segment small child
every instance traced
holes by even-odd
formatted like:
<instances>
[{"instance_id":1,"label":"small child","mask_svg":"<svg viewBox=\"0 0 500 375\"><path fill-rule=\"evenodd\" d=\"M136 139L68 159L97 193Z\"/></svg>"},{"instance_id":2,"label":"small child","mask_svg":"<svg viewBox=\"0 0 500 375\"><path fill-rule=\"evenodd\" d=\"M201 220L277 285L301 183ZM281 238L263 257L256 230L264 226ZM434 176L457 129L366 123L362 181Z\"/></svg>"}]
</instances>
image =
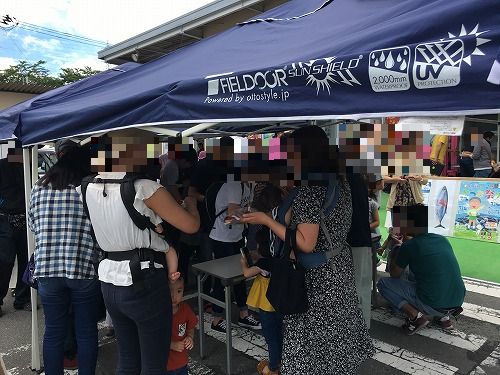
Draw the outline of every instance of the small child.
<instances>
[{"instance_id":1,"label":"small child","mask_svg":"<svg viewBox=\"0 0 500 375\"><path fill-rule=\"evenodd\" d=\"M259 315L263 333L268 347L269 361L260 361L257 367L258 373L262 375L278 375L280 367L283 337L282 332L282 315L276 312L268 300L266 295L270 280L268 271L263 268L270 268L266 267L265 258L261 258L254 266L249 267L243 254L240 260L244 277L247 278L256 277L249 292L247 299L247 306L259 309Z\"/></svg>"},{"instance_id":2,"label":"small child","mask_svg":"<svg viewBox=\"0 0 500 375\"><path fill-rule=\"evenodd\" d=\"M169 251L166 252L165 257L166 255L166 260L168 272L168 276L171 282L175 281L182 275L178 271L178 262L179 264L177 252L173 246L169 244ZM154 230L163 237L165 235L163 226L160 224L158 224Z\"/></svg>"},{"instance_id":3,"label":"small child","mask_svg":"<svg viewBox=\"0 0 500 375\"><path fill-rule=\"evenodd\" d=\"M188 375L188 371L187 367L188 361L188 351L193 349L194 345L194 329L197 324L198 320L196 316L189 306L189 305L182 301L184 289L184 281L181 276L170 285L173 314L172 321L172 331L170 349L166 375Z\"/></svg>"},{"instance_id":4,"label":"small child","mask_svg":"<svg viewBox=\"0 0 500 375\"><path fill-rule=\"evenodd\" d=\"M266 295L270 279L271 261L272 255L270 251L270 235L268 227L262 227L258 231L253 232L255 236L254 241L248 241L249 250L257 250L260 257L255 265L249 266L243 253L240 260L242 268L243 274L246 278L256 277L248 294L247 305L254 308L259 309L259 315L263 333L268 347L269 361L263 360L257 366L257 370L259 374L270 375L275 375L279 374L282 350L283 337L282 330L282 315L276 312L268 300ZM265 212L270 215L273 208L281 204L283 192L278 188L272 185L267 185L258 196L255 197L252 207L260 211ZM250 244L255 244L256 249L250 248Z\"/></svg>"}]
</instances>

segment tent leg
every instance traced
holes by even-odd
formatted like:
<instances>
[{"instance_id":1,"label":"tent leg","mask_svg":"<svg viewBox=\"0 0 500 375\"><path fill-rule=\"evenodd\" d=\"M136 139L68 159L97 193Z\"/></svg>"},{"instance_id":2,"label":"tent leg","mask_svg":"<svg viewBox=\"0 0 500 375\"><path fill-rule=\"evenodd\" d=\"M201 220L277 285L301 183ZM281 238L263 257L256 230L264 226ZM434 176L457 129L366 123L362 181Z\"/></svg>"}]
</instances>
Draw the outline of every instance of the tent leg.
<instances>
[{"instance_id":1,"label":"tent leg","mask_svg":"<svg viewBox=\"0 0 500 375\"><path fill-rule=\"evenodd\" d=\"M26 214L28 217L28 210L31 190L33 185L33 181L38 174L38 149L31 147L33 148L24 148L23 153L24 181L25 186ZM41 369L38 322L37 305L37 290L31 289L32 320L31 365L32 370L37 371ZM28 253L28 257L30 257L34 250L34 236L27 227ZM30 159L30 151L33 150L32 157ZM36 161L36 170L35 167L35 159ZM20 270L22 273L24 270Z\"/></svg>"}]
</instances>

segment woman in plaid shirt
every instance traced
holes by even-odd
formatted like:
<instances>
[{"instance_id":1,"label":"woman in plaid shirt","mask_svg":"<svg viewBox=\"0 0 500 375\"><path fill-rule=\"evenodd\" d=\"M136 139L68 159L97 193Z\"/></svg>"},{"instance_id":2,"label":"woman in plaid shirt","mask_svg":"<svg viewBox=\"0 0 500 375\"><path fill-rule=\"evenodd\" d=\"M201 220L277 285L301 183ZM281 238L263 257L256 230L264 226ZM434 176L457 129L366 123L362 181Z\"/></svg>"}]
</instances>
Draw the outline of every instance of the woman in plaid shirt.
<instances>
[{"instance_id":1,"label":"woman in plaid shirt","mask_svg":"<svg viewBox=\"0 0 500 375\"><path fill-rule=\"evenodd\" d=\"M79 374L94 374L97 360L98 341L97 330L98 283L95 267L97 251L91 233L91 224L85 213L80 197L75 189L81 182L82 178L90 173L90 154L70 141L66 141L66 151L57 162L33 188L31 194L28 223L35 236L35 270L34 277L38 279L39 290L44 308L45 326L43 353L46 374L55 375L63 375L63 361L64 345L69 323L68 314L71 305L75 315L75 327L78 350Z\"/></svg>"}]
</instances>

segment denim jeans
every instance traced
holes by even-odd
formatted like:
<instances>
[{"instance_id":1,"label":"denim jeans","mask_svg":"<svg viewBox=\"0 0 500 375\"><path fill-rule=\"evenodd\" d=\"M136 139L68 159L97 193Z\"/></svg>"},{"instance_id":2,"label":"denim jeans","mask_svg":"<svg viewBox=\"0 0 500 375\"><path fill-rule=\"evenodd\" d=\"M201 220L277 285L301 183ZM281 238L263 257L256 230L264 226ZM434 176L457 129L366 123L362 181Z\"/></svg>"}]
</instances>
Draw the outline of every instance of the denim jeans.
<instances>
[{"instance_id":1,"label":"denim jeans","mask_svg":"<svg viewBox=\"0 0 500 375\"><path fill-rule=\"evenodd\" d=\"M117 375L136 375L140 374L155 375L164 375L170 348L172 317L171 300L167 272L163 269L156 269L150 281L149 288L138 295L133 286L115 286L111 284L102 282L101 287L107 310L112 320L117 340L118 350L118 356Z\"/></svg>"},{"instance_id":2,"label":"denim jeans","mask_svg":"<svg viewBox=\"0 0 500 375\"><path fill-rule=\"evenodd\" d=\"M404 280L400 278L385 277L380 279L377 284L377 287L381 295L396 309L401 310L402 305L409 304L419 311L430 317L437 317L441 318L445 315L437 311L433 308L423 303L418 297L416 291L416 283L412 281Z\"/></svg>"},{"instance_id":3,"label":"denim jeans","mask_svg":"<svg viewBox=\"0 0 500 375\"><path fill-rule=\"evenodd\" d=\"M63 368L64 346L68 331L70 305L74 311L75 331L78 350L79 374L86 375L95 374L98 349L97 316L97 300L99 291L97 279L71 279L59 277L38 279L39 291L44 309L45 323L45 332L43 344L43 352L45 373L52 375L62 375L64 372Z\"/></svg>"},{"instance_id":4,"label":"denim jeans","mask_svg":"<svg viewBox=\"0 0 500 375\"><path fill-rule=\"evenodd\" d=\"M231 242L221 242L210 239L214 253L214 258L218 259L238 254L240 254L240 242L233 243ZM247 309L246 300L247 296L246 291L245 282L243 281L233 286L234 294L236 301L238 307L242 310ZM220 301L224 301L224 288L218 279L214 281L213 296ZM214 316L223 317L223 309L217 305L213 305Z\"/></svg>"},{"instance_id":5,"label":"denim jeans","mask_svg":"<svg viewBox=\"0 0 500 375\"><path fill-rule=\"evenodd\" d=\"M15 291L14 307L21 309L30 302L30 288L22 281L22 277L28 262L28 256L26 230L25 228L16 228L11 225L5 217L0 217L0 307L3 303L3 300L7 294L10 280L16 257L18 262L17 281Z\"/></svg>"},{"instance_id":6,"label":"denim jeans","mask_svg":"<svg viewBox=\"0 0 500 375\"><path fill-rule=\"evenodd\" d=\"M278 371L280 368L283 340L283 334L282 325L283 319L282 315L276 312L267 312L260 309L259 315L263 333L268 347L269 360L269 364L268 366L271 371Z\"/></svg>"},{"instance_id":7,"label":"denim jeans","mask_svg":"<svg viewBox=\"0 0 500 375\"><path fill-rule=\"evenodd\" d=\"M185 366L181 368L175 370L169 371L166 372L166 375L188 375L188 370L187 366Z\"/></svg>"}]
</instances>

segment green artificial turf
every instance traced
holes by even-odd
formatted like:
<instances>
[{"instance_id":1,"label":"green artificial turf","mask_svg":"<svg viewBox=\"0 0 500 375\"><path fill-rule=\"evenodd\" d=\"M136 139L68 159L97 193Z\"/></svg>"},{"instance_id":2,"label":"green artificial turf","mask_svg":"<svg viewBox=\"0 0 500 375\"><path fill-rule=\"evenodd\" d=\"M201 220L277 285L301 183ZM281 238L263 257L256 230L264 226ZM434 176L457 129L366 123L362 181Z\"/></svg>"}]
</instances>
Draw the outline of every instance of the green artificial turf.
<instances>
[{"instance_id":1,"label":"green artificial turf","mask_svg":"<svg viewBox=\"0 0 500 375\"><path fill-rule=\"evenodd\" d=\"M482 241L472 240L451 237L447 237L453 248L460 266L461 270L463 276L500 283L500 244L494 244ZM382 193L381 198L379 214L380 218L380 224L379 228L384 240L387 236L387 231L383 224L385 224L386 210L385 210L388 194Z\"/></svg>"}]
</instances>

